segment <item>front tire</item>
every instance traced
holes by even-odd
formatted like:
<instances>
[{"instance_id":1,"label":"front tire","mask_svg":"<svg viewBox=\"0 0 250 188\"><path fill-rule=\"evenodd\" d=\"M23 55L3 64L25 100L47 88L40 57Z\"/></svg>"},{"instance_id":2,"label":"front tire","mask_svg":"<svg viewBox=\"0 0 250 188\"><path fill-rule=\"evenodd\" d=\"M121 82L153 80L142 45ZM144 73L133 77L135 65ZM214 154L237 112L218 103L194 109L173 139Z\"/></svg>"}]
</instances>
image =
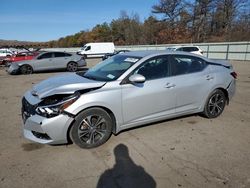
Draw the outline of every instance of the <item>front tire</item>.
<instances>
[{"instance_id":1,"label":"front tire","mask_svg":"<svg viewBox=\"0 0 250 188\"><path fill-rule=\"evenodd\" d=\"M111 136L113 123L111 118L109 114L104 110L100 108L91 108L81 112L78 116L77 114L76 120L73 125L70 132L71 137L72 141L80 147L83 148L93 148L101 145L105 143L109 138Z\"/></svg>"},{"instance_id":2,"label":"front tire","mask_svg":"<svg viewBox=\"0 0 250 188\"><path fill-rule=\"evenodd\" d=\"M217 89L211 93L207 100L204 110L203 114L208 118L215 118L219 116L220 116L224 109L226 104L226 99L225 95L222 90Z\"/></svg>"},{"instance_id":3,"label":"front tire","mask_svg":"<svg viewBox=\"0 0 250 188\"><path fill-rule=\"evenodd\" d=\"M25 65L21 66L20 70L21 74L32 74L33 72L33 68L29 65Z\"/></svg>"},{"instance_id":4,"label":"front tire","mask_svg":"<svg viewBox=\"0 0 250 188\"><path fill-rule=\"evenodd\" d=\"M76 62L69 62L67 65L67 71L72 72L76 72L78 68L78 66Z\"/></svg>"}]
</instances>

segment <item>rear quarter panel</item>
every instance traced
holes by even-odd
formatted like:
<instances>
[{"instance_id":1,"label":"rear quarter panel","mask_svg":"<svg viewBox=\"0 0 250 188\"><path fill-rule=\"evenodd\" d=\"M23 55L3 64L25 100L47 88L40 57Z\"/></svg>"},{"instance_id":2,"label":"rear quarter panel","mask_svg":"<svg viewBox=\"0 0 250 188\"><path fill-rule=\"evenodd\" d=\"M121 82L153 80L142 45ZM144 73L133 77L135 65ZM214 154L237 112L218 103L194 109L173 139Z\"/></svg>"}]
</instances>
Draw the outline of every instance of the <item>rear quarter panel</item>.
<instances>
[{"instance_id":1,"label":"rear quarter panel","mask_svg":"<svg viewBox=\"0 0 250 188\"><path fill-rule=\"evenodd\" d=\"M233 78L230 74L231 70L222 66L212 66L212 72L214 73L215 77L215 82L214 89L219 88L227 89L227 88L229 85L233 80Z\"/></svg>"}]
</instances>

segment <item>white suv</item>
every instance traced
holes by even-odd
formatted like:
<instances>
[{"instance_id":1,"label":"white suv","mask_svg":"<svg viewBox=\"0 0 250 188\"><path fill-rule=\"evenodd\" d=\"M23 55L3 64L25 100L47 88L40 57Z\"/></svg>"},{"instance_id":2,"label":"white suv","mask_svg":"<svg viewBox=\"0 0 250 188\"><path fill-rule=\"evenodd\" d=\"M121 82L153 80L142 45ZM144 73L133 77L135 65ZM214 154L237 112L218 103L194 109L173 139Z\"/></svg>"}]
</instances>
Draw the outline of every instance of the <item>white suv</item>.
<instances>
[{"instance_id":1,"label":"white suv","mask_svg":"<svg viewBox=\"0 0 250 188\"><path fill-rule=\"evenodd\" d=\"M166 50L177 51L181 51L193 53L199 55L203 55L203 51L197 46L170 46L172 47L167 47Z\"/></svg>"},{"instance_id":2,"label":"white suv","mask_svg":"<svg viewBox=\"0 0 250 188\"><path fill-rule=\"evenodd\" d=\"M0 49L0 57L5 57L12 56L14 54L11 50L7 49Z\"/></svg>"}]
</instances>

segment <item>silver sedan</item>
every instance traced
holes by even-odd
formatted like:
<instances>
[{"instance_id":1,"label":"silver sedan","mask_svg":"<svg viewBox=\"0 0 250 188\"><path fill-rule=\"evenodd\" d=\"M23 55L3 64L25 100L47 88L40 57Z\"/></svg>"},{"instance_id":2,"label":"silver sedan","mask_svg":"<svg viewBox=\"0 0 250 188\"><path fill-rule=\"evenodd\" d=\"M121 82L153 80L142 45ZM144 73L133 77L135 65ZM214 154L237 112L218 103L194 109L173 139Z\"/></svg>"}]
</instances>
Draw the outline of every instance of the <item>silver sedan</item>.
<instances>
[{"instance_id":1,"label":"silver sedan","mask_svg":"<svg viewBox=\"0 0 250 188\"><path fill-rule=\"evenodd\" d=\"M235 93L236 79L237 75L233 70L232 66L228 62L211 60L201 56L183 52L155 51L142 51L138 52L130 52L114 56L100 63L86 72L70 73L61 75L47 79L36 85L30 90L26 92L22 100L22 113L24 125L24 136L28 139L39 143L56 144L64 143L71 141L83 148L91 148L96 147L106 142L112 133L116 134L123 130L157 121L190 114L198 113L202 114L208 118L215 118L220 115Z\"/></svg>"},{"instance_id":2,"label":"silver sedan","mask_svg":"<svg viewBox=\"0 0 250 188\"><path fill-rule=\"evenodd\" d=\"M7 70L9 74L15 74L20 72L22 74L32 74L33 72L40 71L46 71L53 70L66 69L67 71L74 72L80 67L86 66L86 62L82 56L76 54L63 52L43 52L38 55L31 60L16 62L11 63L11 64Z\"/></svg>"}]
</instances>

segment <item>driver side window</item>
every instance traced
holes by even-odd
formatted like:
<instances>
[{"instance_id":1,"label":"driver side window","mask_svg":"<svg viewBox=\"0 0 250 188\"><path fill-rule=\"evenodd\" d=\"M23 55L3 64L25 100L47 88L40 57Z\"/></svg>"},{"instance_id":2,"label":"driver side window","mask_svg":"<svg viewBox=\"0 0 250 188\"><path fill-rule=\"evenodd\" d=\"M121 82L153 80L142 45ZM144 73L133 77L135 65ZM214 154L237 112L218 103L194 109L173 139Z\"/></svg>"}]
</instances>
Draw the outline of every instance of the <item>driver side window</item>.
<instances>
[{"instance_id":1,"label":"driver side window","mask_svg":"<svg viewBox=\"0 0 250 188\"><path fill-rule=\"evenodd\" d=\"M166 56L157 56L159 57L155 57L148 60L136 69L134 74L138 74L143 75L146 79L147 80L152 80L157 79L164 78L168 76L169 76L169 68L168 57Z\"/></svg>"}]
</instances>

